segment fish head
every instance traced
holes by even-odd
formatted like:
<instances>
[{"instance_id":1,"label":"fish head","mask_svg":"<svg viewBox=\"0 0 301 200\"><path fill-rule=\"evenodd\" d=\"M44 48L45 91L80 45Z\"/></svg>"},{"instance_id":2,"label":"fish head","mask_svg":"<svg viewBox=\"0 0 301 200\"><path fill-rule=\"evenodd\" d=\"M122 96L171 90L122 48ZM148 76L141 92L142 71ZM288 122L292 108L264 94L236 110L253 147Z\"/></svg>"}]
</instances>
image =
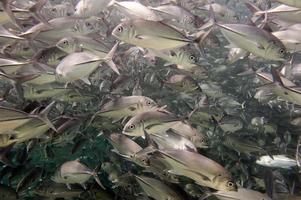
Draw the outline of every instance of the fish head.
<instances>
[{"instance_id":1,"label":"fish head","mask_svg":"<svg viewBox=\"0 0 301 200\"><path fill-rule=\"evenodd\" d=\"M266 49L266 58L268 58L272 60L276 60L283 61L288 59L289 58L289 54L282 43L279 41L275 41L273 40L269 42L269 44Z\"/></svg>"},{"instance_id":2,"label":"fish head","mask_svg":"<svg viewBox=\"0 0 301 200\"><path fill-rule=\"evenodd\" d=\"M76 24L73 29L74 32L78 32L79 34L83 35L91 33L96 33L94 32L100 31L102 23L102 19L97 17L92 17L82 20L78 20L76 23Z\"/></svg>"},{"instance_id":3,"label":"fish head","mask_svg":"<svg viewBox=\"0 0 301 200\"><path fill-rule=\"evenodd\" d=\"M215 185L215 189L222 191L237 191L237 186L235 182L227 175L221 175L221 174L217 176L213 179L213 184Z\"/></svg>"},{"instance_id":4,"label":"fish head","mask_svg":"<svg viewBox=\"0 0 301 200\"><path fill-rule=\"evenodd\" d=\"M192 136L191 139L192 142L196 147L201 148L208 148L208 138L206 136L202 135L194 135L196 136Z\"/></svg>"},{"instance_id":5,"label":"fish head","mask_svg":"<svg viewBox=\"0 0 301 200\"><path fill-rule=\"evenodd\" d=\"M126 124L123 129L123 134L133 136L142 136L144 132L143 131L143 122L140 120L136 119L136 117L134 117L130 119Z\"/></svg>"},{"instance_id":6,"label":"fish head","mask_svg":"<svg viewBox=\"0 0 301 200\"><path fill-rule=\"evenodd\" d=\"M62 39L58 42L57 41L56 47L57 47L61 50L67 53L71 53L76 51L76 38L71 37L67 37Z\"/></svg>"},{"instance_id":7,"label":"fish head","mask_svg":"<svg viewBox=\"0 0 301 200\"><path fill-rule=\"evenodd\" d=\"M138 103L138 109L139 109L143 112L152 111L154 111L159 108L158 107L157 103L153 100L147 97L142 97L140 101Z\"/></svg>"},{"instance_id":8,"label":"fish head","mask_svg":"<svg viewBox=\"0 0 301 200\"><path fill-rule=\"evenodd\" d=\"M114 28L112 32L112 35L120 40L125 41L129 41L131 37L131 35L134 31L134 27L132 23L130 21L126 21L122 23L121 23Z\"/></svg>"}]
</instances>

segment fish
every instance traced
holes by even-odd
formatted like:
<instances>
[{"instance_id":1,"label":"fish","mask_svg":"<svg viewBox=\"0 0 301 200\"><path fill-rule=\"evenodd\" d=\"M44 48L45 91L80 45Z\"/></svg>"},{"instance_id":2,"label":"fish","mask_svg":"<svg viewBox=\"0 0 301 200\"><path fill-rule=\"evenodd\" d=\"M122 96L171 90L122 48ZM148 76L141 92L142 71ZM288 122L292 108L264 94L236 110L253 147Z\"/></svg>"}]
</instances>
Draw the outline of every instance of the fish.
<instances>
[{"instance_id":1,"label":"fish","mask_svg":"<svg viewBox=\"0 0 301 200\"><path fill-rule=\"evenodd\" d=\"M126 136L122 134L113 133L111 134L101 134L105 136L105 137L112 145L118 154L127 158L131 158L135 156L135 154L141 151L142 149L142 147L132 140Z\"/></svg>"},{"instance_id":2,"label":"fish","mask_svg":"<svg viewBox=\"0 0 301 200\"><path fill-rule=\"evenodd\" d=\"M70 82L78 80L83 80L86 84L91 85L91 84L88 78L92 72L94 72L102 62L111 62L112 64L110 67L118 74L119 74L119 70L118 69L112 61L112 57L114 54L118 45L118 42L107 55L105 58L101 58L93 54L86 52L78 52L72 53L67 56L60 62L56 68L56 72L58 80L62 82Z\"/></svg>"},{"instance_id":3,"label":"fish","mask_svg":"<svg viewBox=\"0 0 301 200\"><path fill-rule=\"evenodd\" d=\"M27 38L31 38L38 39L44 41L57 41L64 37L81 35L85 35L89 33L92 33L98 30L100 26L99 25L101 20L95 17L93 17L86 19L79 19L75 17L63 17L61 18L55 18L49 21L51 28L43 23L40 23L36 25L24 32L19 35L19 37Z\"/></svg>"},{"instance_id":4,"label":"fish","mask_svg":"<svg viewBox=\"0 0 301 200\"><path fill-rule=\"evenodd\" d=\"M265 194L258 192L257 191L243 188L238 188L238 190L236 191L220 191L212 193L215 196L219 199L222 200L239 200L243 198L243 199L248 200L258 200L256 199L265 200L271 200L271 198Z\"/></svg>"},{"instance_id":5,"label":"fish","mask_svg":"<svg viewBox=\"0 0 301 200\"><path fill-rule=\"evenodd\" d=\"M259 153L263 154L266 153L266 150L254 142L249 140L239 138L234 136L229 135L224 139L223 144L230 148L234 149L235 150L239 153L243 153L249 155L250 155L253 153Z\"/></svg>"},{"instance_id":6,"label":"fish","mask_svg":"<svg viewBox=\"0 0 301 200\"><path fill-rule=\"evenodd\" d=\"M292 159L288 157L285 155L272 155L272 159L270 156L261 156L258 160L257 158L256 163L263 166L275 168L290 169L297 166L297 163L295 159Z\"/></svg>"},{"instance_id":7,"label":"fish","mask_svg":"<svg viewBox=\"0 0 301 200\"><path fill-rule=\"evenodd\" d=\"M258 28L254 26L238 24L221 24L217 26L220 27L223 34L227 39L231 43L238 47L243 49L257 56L262 57L269 60L283 61L287 59L288 57L287 51L283 43L276 37L270 33L262 29Z\"/></svg>"},{"instance_id":8,"label":"fish","mask_svg":"<svg viewBox=\"0 0 301 200\"><path fill-rule=\"evenodd\" d=\"M286 29L288 30L283 30L272 32L272 34L280 40L284 45L286 49L292 52L297 52L301 51L300 41L301 41L300 35L298 34L298 30L290 29Z\"/></svg>"},{"instance_id":9,"label":"fish","mask_svg":"<svg viewBox=\"0 0 301 200\"><path fill-rule=\"evenodd\" d=\"M159 149L173 149L186 150L190 151L197 152L197 150L193 143L191 141L184 137L176 133L171 129L172 130L167 130L164 134L151 134L150 137L158 146Z\"/></svg>"},{"instance_id":10,"label":"fish","mask_svg":"<svg viewBox=\"0 0 301 200\"><path fill-rule=\"evenodd\" d=\"M34 190L34 194L38 195L42 197L55 198L70 198L79 196L80 194L84 192L82 189L77 189L73 188L72 190L68 190L65 186L64 184L50 183L50 184L46 182L44 183Z\"/></svg>"},{"instance_id":11,"label":"fish","mask_svg":"<svg viewBox=\"0 0 301 200\"><path fill-rule=\"evenodd\" d=\"M121 119L125 117L132 117L141 113L150 111L154 111L158 109L159 107L155 101L148 97L142 96L121 96L123 97L119 97L113 98L107 102L102 105L99 110L96 114L100 116L107 117L115 119Z\"/></svg>"},{"instance_id":12,"label":"fish","mask_svg":"<svg viewBox=\"0 0 301 200\"><path fill-rule=\"evenodd\" d=\"M66 53L55 46L51 46L43 49L39 51L34 55L33 54L32 60L37 61L35 62L41 63L54 68L58 65L65 56L67 56L67 53Z\"/></svg>"},{"instance_id":13,"label":"fish","mask_svg":"<svg viewBox=\"0 0 301 200\"><path fill-rule=\"evenodd\" d=\"M32 122L37 121L40 123L45 124L49 127L55 130L56 130L54 126L47 117L47 115L53 106L54 102L50 104L38 115L32 115L19 110L14 109L5 107L0 107L0 112L2 117L0 121L0 123L2 127L0 134L10 133L16 129L26 125L27 124Z\"/></svg>"},{"instance_id":14,"label":"fish","mask_svg":"<svg viewBox=\"0 0 301 200\"><path fill-rule=\"evenodd\" d=\"M111 7L117 8L118 10L124 14L130 19L141 19L151 21L162 21L163 19L149 8L138 2L132 1L120 1L112 0L109 4L108 6Z\"/></svg>"},{"instance_id":15,"label":"fish","mask_svg":"<svg viewBox=\"0 0 301 200\"><path fill-rule=\"evenodd\" d=\"M94 0L79 0L75 7L75 11L74 15L80 17L89 17L97 15L97 14L106 9L106 8L109 4L112 1L110 0L100 0L102 1Z\"/></svg>"},{"instance_id":16,"label":"fish","mask_svg":"<svg viewBox=\"0 0 301 200\"><path fill-rule=\"evenodd\" d=\"M195 92L200 89L197 83L192 77L185 75L180 74L176 74L168 78L164 83L170 87L176 89L177 91L190 93L191 92Z\"/></svg>"},{"instance_id":17,"label":"fish","mask_svg":"<svg viewBox=\"0 0 301 200\"><path fill-rule=\"evenodd\" d=\"M278 1L280 3L282 3L290 6L295 7L301 8L301 3L297 0L275 0Z\"/></svg>"},{"instance_id":18,"label":"fish","mask_svg":"<svg viewBox=\"0 0 301 200\"><path fill-rule=\"evenodd\" d=\"M165 4L155 7L150 7L150 9L154 11L160 15L164 20L172 23L173 22L178 22L175 24L180 26L179 26L189 30L194 30L202 26L204 23L203 19L196 15L192 14L189 10L178 5L173 5L172 3L170 4Z\"/></svg>"},{"instance_id":19,"label":"fish","mask_svg":"<svg viewBox=\"0 0 301 200\"><path fill-rule=\"evenodd\" d=\"M133 20L128 20L116 26L112 32L112 35L118 39L124 42L141 47L146 48L157 50L166 50L170 49L177 48L193 43L195 39L190 39L182 33L174 28L162 22L155 21L151 21L140 19Z\"/></svg>"},{"instance_id":20,"label":"fish","mask_svg":"<svg viewBox=\"0 0 301 200\"><path fill-rule=\"evenodd\" d=\"M226 6L222 5L218 3L214 3L210 4L207 4L201 7L196 8L199 9L203 11L205 11L209 13L210 9L211 6L213 11L216 15L217 13L217 18L222 21L229 22L233 22L238 20L238 15L237 17L236 13Z\"/></svg>"},{"instance_id":21,"label":"fish","mask_svg":"<svg viewBox=\"0 0 301 200\"><path fill-rule=\"evenodd\" d=\"M107 45L100 41L95 40L95 39L83 36L79 36L75 37L69 37L63 38L56 43L56 47L69 54L75 52L88 51L100 57L105 57L108 53L110 50L110 49Z\"/></svg>"},{"instance_id":22,"label":"fish","mask_svg":"<svg viewBox=\"0 0 301 200\"><path fill-rule=\"evenodd\" d=\"M152 49L148 49L148 51L145 55L144 57L149 58L158 57L163 59L167 61L164 65L165 66L176 65L177 68L181 71L185 72L189 72L189 74L197 75L198 76L202 76L206 77L207 75L207 69L203 66L198 63L197 54L196 54L192 51L191 51L189 47L180 47L182 48L178 48L170 50L165 50L157 51Z\"/></svg>"},{"instance_id":23,"label":"fish","mask_svg":"<svg viewBox=\"0 0 301 200\"><path fill-rule=\"evenodd\" d=\"M70 184L74 184L77 183L82 185L85 189L84 183L86 182L93 176L95 180L100 187L105 190L105 188L100 181L97 175L97 172L90 169L79 161L80 160L71 160L73 161L68 161L62 164L52 178L53 181L57 183L63 183L67 184L70 189Z\"/></svg>"},{"instance_id":24,"label":"fish","mask_svg":"<svg viewBox=\"0 0 301 200\"><path fill-rule=\"evenodd\" d=\"M160 150L160 156L163 156L164 161L167 162L170 167L169 172L174 174L188 177L195 181L198 185L210 187L218 190L227 191L236 191L236 184L232 182L228 171L220 165L214 161L202 155L197 153L184 150Z\"/></svg>"},{"instance_id":25,"label":"fish","mask_svg":"<svg viewBox=\"0 0 301 200\"><path fill-rule=\"evenodd\" d=\"M136 179L138 183L143 190L146 194L147 196L151 197L156 200L162 200L169 199L178 200L183 199L178 193L162 182L156 179L148 177L142 176L135 176Z\"/></svg>"},{"instance_id":26,"label":"fish","mask_svg":"<svg viewBox=\"0 0 301 200\"><path fill-rule=\"evenodd\" d=\"M254 5L249 2L246 3L247 6L254 15L255 18L259 18L263 15L267 14L268 18L270 16L289 23L300 23L300 8L290 6L282 4L264 11L261 10Z\"/></svg>"},{"instance_id":27,"label":"fish","mask_svg":"<svg viewBox=\"0 0 301 200\"><path fill-rule=\"evenodd\" d=\"M129 120L125 125L122 132L123 134L131 136L143 136L144 134L143 130L145 130L150 134L158 132L162 132L169 129L172 125L179 121L180 121L179 118L168 112L164 111L156 110L158 111L152 111L140 113L141 114L136 115Z\"/></svg>"}]
</instances>

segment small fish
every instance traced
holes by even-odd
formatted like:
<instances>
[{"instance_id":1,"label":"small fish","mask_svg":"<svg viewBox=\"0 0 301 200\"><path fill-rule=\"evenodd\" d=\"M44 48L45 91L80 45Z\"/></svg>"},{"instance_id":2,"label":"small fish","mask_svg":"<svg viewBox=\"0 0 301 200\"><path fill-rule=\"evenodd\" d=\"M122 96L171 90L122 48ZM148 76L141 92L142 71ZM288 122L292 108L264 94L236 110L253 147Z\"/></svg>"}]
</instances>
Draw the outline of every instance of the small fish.
<instances>
[{"instance_id":1,"label":"small fish","mask_svg":"<svg viewBox=\"0 0 301 200\"><path fill-rule=\"evenodd\" d=\"M122 132L123 134L131 136L143 136L144 134L144 130L146 130L149 134L156 133L160 133L171 128L172 125L181 120L171 113L165 111L161 111L157 110L158 111L152 111L140 113L141 114L136 115L129 120L125 125Z\"/></svg>"},{"instance_id":2,"label":"small fish","mask_svg":"<svg viewBox=\"0 0 301 200\"><path fill-rule=\"evenodd\" d=\"M161 22L154 21L150 21L139 19L134 20L129 20L122 23L116 26L112 33L113 36L124 42L131 44L136 45L140 47L153 49L158 50L164 50L176 48L184 46L197 40L198 39L190 39L182 33L170 26Z\"/></svg>"},{"instance_id":3,"label":"small fish","mask_svg":"<svg viewBox=\"0 0 301 200\"><path fill-rule=\"evenodd\" d=\"M179 200L184 199L179 195L181 194L178 194L171 188L162 182L156 179L148 177L142 176L135 176L136 179L138 183L147 196L151 197L156 200L164 200L168 199L173 200Z\"/></svg>"},{"instance_id":4,"label":"small fish","mask_svg":"<svg viewBox=\"0 0 301 200\"><path fill-rule=\"evenodd\" d=\"M34 190L34 194L36 194L42 197L54 198L67 198L78 197L81 193L85 192L81 189L74 189L74 188L71 190L67 189L64 184L52 183L50 184L45 182L37 188L35 189Z\"/></svg>"},{"instance_id":5,"label":"small fish","mask_svg":"<svg viewBox=\"0 0 301 200\"><path fill-rule=\"evenodd\" d=\"M216 14L218 19L227 22L233 22L238 20L238 18L236 14L233 10L230 9L226 6L216 3L211 3L213 4L208 4L198 8L199 9L203 11L207 11L208 12L210 11L210 7L212 7L213 12Z\"/></svg>"},{"instance_id":6,"label":"small fish","mask_svg":"<svg viewBox=\"0 0 301 200\"><path fill-rule=\"evenodd\" d=\"M254 5L249 2L245 4L247 5L247 6L254 15L254 16L256 20L262 16L266 15L266 13L268 17L273 17L275 20L275 18L285 22L292 23L300 23L301 19L300 21L301 12L300 14L300 8L290 6L282 4L264 11L262 10L261 10Z\"/></svg>"},{"instance_id":7,"label":"small fish","mask_svg":"<svg viewBox=\"0 0 301 200\"><path fill-rule=\"evenodd\" d=\"M301 51L301 37L299 33L299 30L289 29L285 29L287 30L281 30L273 32L271 33L276 37L283 43L287 50L291 51L292 52L297 52Z\"/></svg>"},{"instance_id":8,"label":"small fish","mask_svg":"<svg viewBox=\"0 0 301 200\"><path fill-rule=\"evenodd\" d=\"M109 6L113 6L123 13L124 14L130 19L141 19L153 21L163 21L161 20L163 19L150 9L142 4L138 2L132 1L123 1L119 2L115 0L112 0L109 5Z\"/></svg>"},{"instance_id":9,"label":"small fish","mask_svg":"<svg viewBox=\"0 0 301 200\"><path fill-rule=\"evenodd\" d=\"M97 172L90 169L79 161L80 160L75 160L71 161L68 161L62 164L59 168L55 175L52 178L53 181L57 183L63 183L67 184L70 189L70 184L77 184L75 183L81 184L85 189L84 183L86 182L93 176L95 180L101 188L105 189L105 188L101 183L97 175Z\"/></svg>"},{"instance_id":10,"label":"small fish","mask_svg":"<svg viewBox=\"0 0 301 200\"><path fill-rule=\"evenodd\" d=\"M169 50L156 51L156 50L149 49L147 54L144 57L148 58L151 57L155 56L163 59L167 61L168 62L164 65L166 66L174 64L180 69L183 69L189 71L193 70L195 68L200 67L198 64L197 55L192 52L189 48L181 47L183 48L180 48ZM205 68L204 71L206 71Z\"/></svg>"},{"instance_id":11,"label":"small fish","mask_svg":"<svg viewBox=\"0 0 301 200\"><path fill-rule=\"evenodd\" d=\"M163 156L164 161L167 162L170 167L169 172L174 174L188 177L194 180L198 184L204 186L210 187L218 190L225 191L236 191L236 184L232 182L228 171L219 164L212 160L200 154L193 152L182 150L160 150L160 155Z\"/></svg>"},{"instance_id":12,"label":"small fish","mask_svg":"<svg viewBox=\"0 0 301 200\"><path fill-rule=\"evenodd\" d=\"M285 155L272 155L272 159L271 156L262 156L258 159L256 161L257 164L268 167L277 168L290 169L297 166L297 163L295 159L292 159L288 157Z\"/></svg>"},{"instance_id":13,"label":"small fish","mask_svg":"<svg viewBox=\"0 0 301 200\"><path fill-rule=\"evenodd\" d=\"M212 193L215 196L219 199L222 200L242 200L240 199L249 200L273 200L265 194L258 192L257 191L243 188L238 188L238 190L236 191L220 191Z\"/></svg>"},{"instance_id":14,"label":"small fish","mask_svg":"<svg viewBox=\"0 0 301 200\"><path fill-rule=\"evenodd\" d=\"M95 16L101 12L101 11L105 10L111 1L112 0L80 0L76 5L74 15L80 17L88 17Z\"/></svg>"},{"instance_id":15,"label":"small fish","mask_svg":"<svg viewBox=\"0 0 301 200\"><path fill-rule=\"evenodd\" d=\"M58 80L62 82L70 82L75 81L80 79L86 83L87 84L91 85L91 83L88 78L91 73L95 71L102 62L109 62L113 64L110 66L115 72L119 74L118 68L116 66L112 61L112 57L117 49L118 44L118 42L106 56L105 58L101 58L93 54L86 52L78 52L72 53L65 57L59 64L56 68L56 73L58 76Z\"/></svg>"},{"instance_id":16,"label":"small fish","mask_svg":"<svg viewBox=\"0 0 301 200\"><path fill-rule=\"evenodd\" d=\"M229 135L223 140L223 144L230 148L235 150L239 153L243 153L249 155L251 155L251 153L266 153L266 150L265 150L257 144L256 143L249 140L244 139Z\"/></svg>"},{"instance_id":17,"label":"small fish","mask_svg":"<svg viewBox=\"0 0 301 200\"><path fill-rule=\"evenodd\" d=\"M58 42L57 41L64 37L83 35L89 34L94 32L100 29L100 19L95 17L93 17L85 19L80 19L73 17L64 17L60 18L56 18L49 21L51 28L46 25L43 23L38 24L34 26L25 32L24 32L19 35L21 37L29 38L33 38L41 40L47 43L47 42L54 41Z\"/></svg>"},{"instance_id":18,"label":"small fish","mask_svg":"<svg viewBox=\"0 0 301 200\"><path fill-rule=\"evenodd\" d=\"M122 134L119 134L114 133L110 134L103 134L108 141L110 142L117 152L120 155L124 157L129 158L133 157L134 155L142 150L142 147L132 140L126 136Z\"/></svg>"},{"instance_id":19,"label":"small fish","mask_svg":"<svg viewBox=\"0 0 301 200\"><path fill-rule=\"evenodd\" d=\"M172 130L167 130L164 134L151 134L150 137L158 146L159 149L175 149L192 151L197 152L197 150L193 143L191 141L184 137L176 133L171 129Z\"/></svg>"},{"instance_id":20,"label":"small fish","mask_svg":"<svg viewBox=\"0 0 301 200\"><path fill-rule=\"evenodd\" d=\"M197 28L201 27L204 23L204 22L201 18L196 15L193 14L188 10L180 6L171 4L166 4L156 7L150 7L151 10L153 10L161 16L166 21L170 21L171 23L175 21L177 22L176 25L181 25L179 26L190 30L194 30Z\"/></svg>"},{"instance_id":21,"label":"small fish","mask_svg":"<svg viewBox=\"0 0 301 200\"><path fill-rule=\"evenodd\" d=\"M274 0L284 4L294 7L296 7L301 8L301 2L297 0Z\"/></svg>"},{"instance_id":22,"label":"small fish","mask_svg":"<svg viewBox=\"0 0 301 200\"><path fill-rule=\"evenodd\" d=\"M186 92L188 93L193 92L199 89L199 87L196 81L192 78L190 76L184 75L178 74L180 75L174 75L168 78L164 83L173 88L181 92Z\"/></svg>"},{"instance_id":23,"label":"small fish","mask_svg":"<svg viewBox=\"0 0 301 200\"><path fill-rule=\"evenodd\" d=\"M97 41L89 37L82 36L78 36L76 37L68 37L64 38L57 42L56 46L63 51L69 54L75 52L88 51L100 57L105 57L108 53L110 50L110 49L107 45L100 41Z\"/></svg>"},{"instance_id":24,"label":"small fish","mask_svg":"<svg viewBox=\"0 0 301 200\"><path fill-rule=\"evenodd\" d=\"M134 116L141 113L151 111L153 111L159 108L155 101L149 98L150 97L140 96L124 96L122 97L117 97L110 100L107 103L103 104L97 114L98 115L115 119L121 119L125 117Z\"/></svg>"},{"instance_id":25,"label":"small fish","mask_svg":"<svg viewBox=\"0 0 301 200\"><path fill-rule=\"evenodd\" d=\"M49 47L42 49L35 54L32 58L32 60L36 61L39 63L41 63L54 68L58 65L65 56L67 56L67 53L61 50L55 46L50 46L52 47Z\"/></svg>"}]
</instances>

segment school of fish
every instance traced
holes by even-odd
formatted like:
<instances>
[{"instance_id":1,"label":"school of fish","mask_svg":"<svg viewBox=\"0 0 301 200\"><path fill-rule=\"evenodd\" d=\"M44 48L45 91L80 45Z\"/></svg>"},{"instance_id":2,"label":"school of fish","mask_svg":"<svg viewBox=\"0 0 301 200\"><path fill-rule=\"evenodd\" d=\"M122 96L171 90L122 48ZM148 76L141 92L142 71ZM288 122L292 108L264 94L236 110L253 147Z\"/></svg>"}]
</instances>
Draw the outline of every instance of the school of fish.
<instances>
[{"instance_id":1,"label":"school of fish","mask_svg":"<svg viewBox=\"0 0 301 200\"><path fill-rule=\"evenodd\" d=\"M0 0L0 200L149 200L301 200L301 0L66 0Z\"/></svg>"}]
</instances>

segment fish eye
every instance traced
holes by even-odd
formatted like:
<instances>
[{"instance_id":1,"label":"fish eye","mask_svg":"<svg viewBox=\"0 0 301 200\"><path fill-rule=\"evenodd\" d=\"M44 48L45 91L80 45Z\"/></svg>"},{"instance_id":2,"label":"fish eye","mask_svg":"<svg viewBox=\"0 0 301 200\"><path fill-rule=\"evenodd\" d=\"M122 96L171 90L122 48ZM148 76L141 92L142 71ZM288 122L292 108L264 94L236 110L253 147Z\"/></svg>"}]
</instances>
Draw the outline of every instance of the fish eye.
<instances>
[{"instance_id":1,"label":"fish eye","mask_svg":"<svg viewBox=\"0 0 301 200\"><path fill-rule=\"evenodd\" d=\"M124 29L123 26L120 26L117 28L118 32L121 32L119 33L123 32Z\"/></svg>"},{"instance_id":2,"label":"fish eye","mask_svg":"<svg viewBox=\"0 0 301 200\"><path fill-rule=\"evenodd\" d=\"M195 59L196 59L194 55L190 55L189 58L191 61L195 61Z\"/></svg>"},{"instance_id":3,"label":"fish eye","mask_svg":"<svg viewBox=\"0 0 301 200\"><path fill-rule=\"evenodd\" d=\"M68 41L66 40L64 41L63 42L64 45L68 45Z\"/></svg>"},{"instance_id":4,"label":"fish eye","mask_svg":"<svg viewBox=\"0 0 301 200\"><path fill-rule=\"evenodd\" d=\"M51 11L53 12L57 12L57 9L56 8L52 8Z\"/></svg>"},{"instance_id":5,"label":"fish eye","mask_svg":"<svg viewBox=\"0 0 301 200\"><path fill-rule=\"evenodd\" d=\"M86 26L88 27L92 26L90 22L86 22Z\"/></svg>"},{"instance_id":6,"label":"fish eye","mask_svg":"<svg viewBox=\"0 0 301 200\"><path fill-rule=\"evenodd\" d=\"M147 101L146 103L147 105L151 105L153 103L151 101Z\"/></svg>"},{"instance_id":7,"label":"fish eye","mask_svg":"<svg viewBox=\"0 0 301 200\"><path fill-rule=\"evenodd\" d=\"M227 187L234 187L234 183L230 181L228 182L227 183Z\"/></svg>"},{"instance_id":8,"label":"fish eye","mask_svg":"<svg viewBox=\"0 0 301 200\"><path fill-rule=\"evenodd\" d=\"M280 54L284 54L285 52L285 50L284 49L280 49L279 52Z\"/></svg>"},{"instance_id":9,"label":"fish eye","mask_svg":"<svg viewBox=\"0 0 301 200\"><path fill-rule=\"evenodd\" d=\"M129 124L129 129L134 129L135 127L134 123L133 125L132 123L130 126Z\"/></svg>"}]
</instances>

